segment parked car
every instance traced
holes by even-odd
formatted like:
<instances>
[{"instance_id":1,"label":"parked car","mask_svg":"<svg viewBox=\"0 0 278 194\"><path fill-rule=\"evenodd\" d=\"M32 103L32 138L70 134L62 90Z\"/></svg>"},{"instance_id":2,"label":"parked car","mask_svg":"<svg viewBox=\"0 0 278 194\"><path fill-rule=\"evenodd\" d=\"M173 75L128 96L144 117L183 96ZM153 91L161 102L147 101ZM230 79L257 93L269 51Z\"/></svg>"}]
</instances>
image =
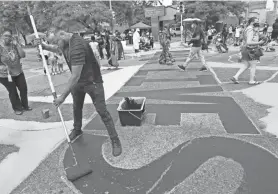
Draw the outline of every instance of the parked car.
<instances>
[{"instance_id":1,"label":"parked car","mask_svg":"<svg viewBox=\"0 0 278 194\"><path fill-rule=\"evenodd\" d=\"M175 27L171 29L170 32L171 36L175 36L174 37L182 35L181 34L181 32L180 27Z\"/></svg>"}]
</instances>

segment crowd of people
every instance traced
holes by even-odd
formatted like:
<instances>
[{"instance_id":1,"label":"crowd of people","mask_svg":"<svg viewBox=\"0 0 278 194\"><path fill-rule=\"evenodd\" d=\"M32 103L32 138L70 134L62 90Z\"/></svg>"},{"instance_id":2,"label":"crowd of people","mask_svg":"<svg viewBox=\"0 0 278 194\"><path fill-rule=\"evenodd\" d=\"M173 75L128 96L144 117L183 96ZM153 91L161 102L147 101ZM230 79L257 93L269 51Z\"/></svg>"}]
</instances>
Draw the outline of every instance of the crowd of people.
<instances>
[{"instance_id":1,"label":"crowd of people","mask_svg":"<svg viewBox=\"0 0 278 194\"><path fill-rule=\"evenodd\" d=\"M250 69L250 74L249 85L256 85L261 83L255 79L256 71L256 66L260 61L260 57L263 56L263 50L262 46L266 45L269 41L268 36L268 30L261 32L260 25L258 18L252 16L246 24L239 25L235 26L230 26L228 27L225 23L221 31L216 34L219 35L222 42L227 47L226 43L227 37L232 36L234 32L236 40L234 46L239 46L240 53L240 60L244 65L239 70L230 80L235 84L239 84L239 77L248 69ZM200 71L207 71L209 68L206 63L202 50L205 50L210 41L212 40L216 33L214 26L209 26L206 34L198 21L193 21L191 27L193 30L193 34L191 39L188 44L192 45L190 51L189 55L184 64L178 66L181 70L186 71L189 64L196 56L201 60L202 66ZM160 43L162 47L162 52L159 61L160 64L172 65L175 60L173 58L169 50L170 44L170 36L166 27L163 32L160 33ZM277 31L273 30L272 34L272 38L277 41L277 35L275 39L275 32L278 36L278 20L275 21L277 22L273 24L273 29L277 28Z\"/></svg>"}]
</instances>

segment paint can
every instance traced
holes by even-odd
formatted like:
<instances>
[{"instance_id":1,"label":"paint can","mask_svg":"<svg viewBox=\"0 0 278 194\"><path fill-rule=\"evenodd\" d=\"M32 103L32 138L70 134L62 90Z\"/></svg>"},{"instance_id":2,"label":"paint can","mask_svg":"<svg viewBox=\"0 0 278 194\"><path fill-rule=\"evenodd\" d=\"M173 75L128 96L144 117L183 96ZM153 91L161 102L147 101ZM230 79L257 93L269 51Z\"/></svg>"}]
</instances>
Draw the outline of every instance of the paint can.
<instances>
[{"instance_id":1,"label":"paint can","mask_svg":"<svg viewBox=\"0 0 278 194\"><path fill-rule=\"evenodd\" d=\"M45 120L46 119L50 117L49 110L50 109L46 109L42 110L42 116Z\"/></svg>"}]
</instances>

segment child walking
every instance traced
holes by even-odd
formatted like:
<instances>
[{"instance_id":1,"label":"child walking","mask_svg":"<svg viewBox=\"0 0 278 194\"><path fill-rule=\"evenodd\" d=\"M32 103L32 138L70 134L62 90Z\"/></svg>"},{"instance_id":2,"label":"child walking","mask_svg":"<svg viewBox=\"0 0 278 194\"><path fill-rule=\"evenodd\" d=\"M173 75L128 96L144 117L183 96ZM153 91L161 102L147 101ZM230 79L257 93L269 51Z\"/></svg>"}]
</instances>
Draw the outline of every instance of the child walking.
<instances>
[{"instance_id":1,"label":"child walking","mask_svg":"<svg viewBox=\"0 0 278 194\"><path fill-rule=\"evenodd\" d=\"M58 68L58 74L62 74L60 73L64 72L63 66L64 64L63 55L64 54L60 53L56 55L56 57Z\"/></svg>"},{"instance_id":2,"label":"child walking","mask_svg":"<svg viewBox=\"0 0 278 194\"><path fill-rule=\"evenodd\" d=\"M57 68L57 58L56 58L54 53L53 52L49 52L48 59L49 63L51 66L51 73L52 75L56 75L58 73Z\"/></svg>"}]
</instances>

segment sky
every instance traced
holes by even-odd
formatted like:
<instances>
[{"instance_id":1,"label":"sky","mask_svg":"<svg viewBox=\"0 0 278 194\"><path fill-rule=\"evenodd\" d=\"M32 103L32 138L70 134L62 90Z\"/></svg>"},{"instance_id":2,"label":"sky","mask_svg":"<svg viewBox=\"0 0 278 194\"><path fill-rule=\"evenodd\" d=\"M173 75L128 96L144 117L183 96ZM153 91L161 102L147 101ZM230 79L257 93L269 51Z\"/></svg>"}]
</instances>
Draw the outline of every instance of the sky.
<instances>
[{"instance_id":1,"label":"sky","mask_svg":"<svg viewBox=\"0 0 278 194\"><path fill-rule=\"evenodd\" d=\"M172 5L172 0L161 0L164 6L167 6Z\"/></svg>"}]
</instances>

